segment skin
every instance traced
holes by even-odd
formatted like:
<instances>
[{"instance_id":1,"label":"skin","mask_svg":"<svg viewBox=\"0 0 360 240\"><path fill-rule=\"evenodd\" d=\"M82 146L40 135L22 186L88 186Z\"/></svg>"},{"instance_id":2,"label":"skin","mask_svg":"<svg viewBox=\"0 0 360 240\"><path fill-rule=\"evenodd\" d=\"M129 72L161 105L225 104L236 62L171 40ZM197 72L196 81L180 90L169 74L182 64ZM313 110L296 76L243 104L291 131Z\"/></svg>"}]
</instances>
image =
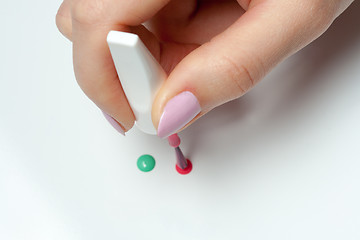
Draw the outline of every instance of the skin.
<instances>
[{"instance_id":1,"label":"skin","mask_svg":"<svg viewBox=\"0 0 360 240\"><path fill-rule=\"evenodd\" d=\"M75 75L79 85L85 93L98 107L111 116L127 131L133 126L135 119L121 86L106 41L106 36L110 30L126 31L138 34L142 40L169 75L156 97L153 106L152 115L154 126L157 128L163 109L169 99L184 91L189 90L198 98L202 111L190 124L213 108L243 95L262 79L273 67L320 36L343 11L350 5L353 0L184 0L64 0L56 16L56 23L61 33L73 43L73 58Z\"/></svg>"}]
</instances>

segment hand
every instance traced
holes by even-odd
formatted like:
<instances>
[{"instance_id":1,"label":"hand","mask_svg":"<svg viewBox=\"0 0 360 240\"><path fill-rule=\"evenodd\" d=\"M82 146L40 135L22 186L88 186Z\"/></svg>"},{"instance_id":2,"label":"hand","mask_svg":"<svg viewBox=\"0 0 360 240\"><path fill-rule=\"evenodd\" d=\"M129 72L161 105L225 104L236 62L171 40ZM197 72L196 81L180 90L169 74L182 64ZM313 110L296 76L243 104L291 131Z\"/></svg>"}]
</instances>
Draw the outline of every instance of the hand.
<instances>
[{"instance_id":1,"label":"hand","mask_svg":"<svg viewBox=\"0 0 360 240\"><path fill-rule=\"evenodd\" d=\"M135 118L127 101L116 73L106 41L106 36L110 30L126 31L138 34L142 40L169 75L156 97L153 106L152 116L154 125L157 129L159 137L165 137L184 128L213 108L243 95L257 83L275 66L284 59L302 48L321 35L340 14L351 4L352 0L203 0L64 0L57 14L57 26L62 33L73 42L74 69L77 81L84 92L98 107L113 118L107 118L122 126L117 129L128 131L133 125Z\"/></svg>"}]
</instances>

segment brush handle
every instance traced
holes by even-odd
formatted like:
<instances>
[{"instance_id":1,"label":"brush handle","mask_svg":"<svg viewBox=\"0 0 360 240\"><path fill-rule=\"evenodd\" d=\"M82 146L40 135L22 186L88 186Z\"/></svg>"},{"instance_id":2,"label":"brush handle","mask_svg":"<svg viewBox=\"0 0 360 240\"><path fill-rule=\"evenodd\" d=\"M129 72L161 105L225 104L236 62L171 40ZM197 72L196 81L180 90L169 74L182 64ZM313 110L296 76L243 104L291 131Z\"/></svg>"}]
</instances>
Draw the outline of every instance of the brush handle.
<instances>
[{"instance_id":1,"label":"brush handle","mask_svg":"<svg viewBox=\"0 0 360 240\"><path fill-rule=\"evenodd\" d=\"M183 170L187 168L188 166L187 160L183 154L180 148L178 147L175 148L176 160L176 164L179 168Z\"/></svg>"}]
</instances>

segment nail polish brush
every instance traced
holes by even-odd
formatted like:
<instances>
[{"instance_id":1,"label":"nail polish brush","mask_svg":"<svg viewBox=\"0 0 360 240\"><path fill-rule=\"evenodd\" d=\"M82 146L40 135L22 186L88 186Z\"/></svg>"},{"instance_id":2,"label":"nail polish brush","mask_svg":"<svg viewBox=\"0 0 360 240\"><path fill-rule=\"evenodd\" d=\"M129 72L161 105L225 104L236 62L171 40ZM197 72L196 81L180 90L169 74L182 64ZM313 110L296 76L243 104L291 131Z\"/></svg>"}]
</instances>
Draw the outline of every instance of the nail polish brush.
<instances>
[{"instance_id":1,"label":"nail polish brush","mask_svg":"<svg viewBox=\"0 0 360 240\"><path fill-rule=\"evenodd\" d=\"M186 159L181 150L179 146L181 141L177 133L174 134L169 136L168 139L169 145L175 149L176 157L176 170L181 174L189 174L192 169L192 165L190 160Z\"/></svg>"}]
</instances>

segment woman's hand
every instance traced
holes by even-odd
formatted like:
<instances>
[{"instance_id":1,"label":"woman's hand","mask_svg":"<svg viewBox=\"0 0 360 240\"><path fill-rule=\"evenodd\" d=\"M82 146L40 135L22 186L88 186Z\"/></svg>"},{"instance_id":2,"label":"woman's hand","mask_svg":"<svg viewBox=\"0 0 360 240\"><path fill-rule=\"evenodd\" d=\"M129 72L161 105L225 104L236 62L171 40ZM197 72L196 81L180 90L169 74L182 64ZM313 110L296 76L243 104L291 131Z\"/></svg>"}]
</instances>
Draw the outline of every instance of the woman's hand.
<instances>
[{"instance_id":1,"label":"woman's hand","mask_svg":"<svg viewBox=\"0 0 360 240\"><path fill-rule=\"evenodd\" d=\"M118 123L120 132L129 130L133 125L135 119L119 81L106 41L106 36L110 30L126 31L138 34L142 40L169 75L157 95L153 105L152 117L154 125L160 137L166 137L188 125L215 107L243 95L262 79L264 75L285 58L299 50L321 35L340 14L351 4L352 0L222 0L69 0L65 0L58 11L57 18L57 26L62 33L73 42L74 69L77 81L84 92L97 106L114 119L113 123Z\"/></svg>"}]
</instances>

